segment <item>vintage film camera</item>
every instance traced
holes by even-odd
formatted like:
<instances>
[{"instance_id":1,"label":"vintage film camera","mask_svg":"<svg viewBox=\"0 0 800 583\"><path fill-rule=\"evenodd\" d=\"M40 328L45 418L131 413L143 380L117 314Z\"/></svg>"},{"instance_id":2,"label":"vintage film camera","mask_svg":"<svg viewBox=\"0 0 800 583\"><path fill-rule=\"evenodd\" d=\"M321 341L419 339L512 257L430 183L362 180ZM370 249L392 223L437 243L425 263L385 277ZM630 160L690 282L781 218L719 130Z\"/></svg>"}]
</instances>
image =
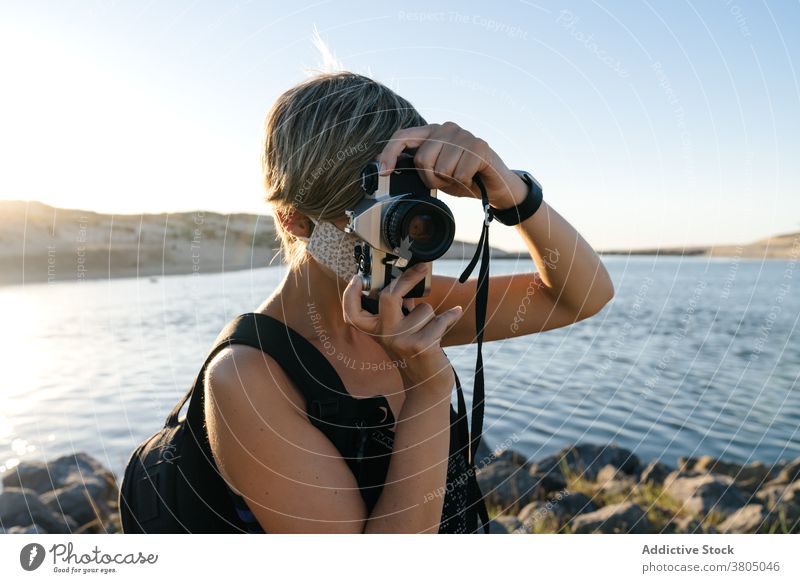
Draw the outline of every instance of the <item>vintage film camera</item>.
<instances>
[{"instance_id":1,"label":"vintage film camera","mask_svg":"<svg viewBox=\"0 0 800 583\"><path fill-rule=\"evenodd\" d=\"M370 162L361 173L361 184L366 196L353 208L345 211L349 221L344 231L357 235L362 241L356 246L355 253L365 295L373 300L377 299L379 292L406 269L420 262L430 262L442 256L452 245L455 234L455 220L448 206L436 197L436 192L425 185L414 165L412 151L406 150L398 158L394 171L388 176L378 175L378 162ZM431 269L430 264L425 278L404 297L422 297L430 293Z\"/></svg>"}]
</instances>

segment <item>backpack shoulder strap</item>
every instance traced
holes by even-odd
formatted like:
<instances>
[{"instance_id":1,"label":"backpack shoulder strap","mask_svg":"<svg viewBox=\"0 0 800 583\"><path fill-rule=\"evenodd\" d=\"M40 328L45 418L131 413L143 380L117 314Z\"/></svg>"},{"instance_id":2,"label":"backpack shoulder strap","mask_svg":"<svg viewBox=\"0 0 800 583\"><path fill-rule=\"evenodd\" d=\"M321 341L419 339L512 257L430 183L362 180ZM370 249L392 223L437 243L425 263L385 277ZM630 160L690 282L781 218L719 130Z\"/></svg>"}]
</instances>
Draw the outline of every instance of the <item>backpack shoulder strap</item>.
<instances>
[{"instance_id":1,"label":"backpack shoulder strap","mask_svg":"<svg viewBox=\"0 0 800 583\"><path fill-rule=\"evenodd\" d=\"M194 383L169 414L164 425L173 426L177 424L180 411L195 391L202 392L203 379L207 366L220 350L235 344L242 344L261 350L276 360L284 370L307 401L310 411L321 416L325 413L326 407L335 406L342 396L349 396L340 378L331 364L308 340L282 322L264 314L251 312L238 316L226 325L217 337Z\"/></svg>"}]
</instances>

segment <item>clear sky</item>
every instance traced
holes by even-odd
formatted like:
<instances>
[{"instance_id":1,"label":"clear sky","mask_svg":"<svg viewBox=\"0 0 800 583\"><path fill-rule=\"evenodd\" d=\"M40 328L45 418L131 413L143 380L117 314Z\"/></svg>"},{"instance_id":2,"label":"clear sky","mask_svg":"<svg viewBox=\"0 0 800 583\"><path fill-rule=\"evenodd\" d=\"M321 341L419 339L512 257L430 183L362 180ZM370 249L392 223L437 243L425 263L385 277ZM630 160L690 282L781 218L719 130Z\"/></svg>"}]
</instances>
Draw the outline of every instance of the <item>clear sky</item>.
<instances>
[{"instance_id":1,"label":"clear sky","mask_svg":"<svg viewBox=\"0 0 800 583\"><path fill-rule=\"evenodd\" d=\"M0 198L38 200L58 206L118 213L205 209L265 213L258 161L261 128L266 111L278 95L307 76L306 68L320 65L320 54L312 42L314 27L346 68L379 79L410 100L429 122L454 121L486 140L511 168L529 169L543 184L546 199L598 249L746 242L777 233L800 230L800 34L800 3L724 0L697 2L333 2L45 2L0 0ZM477 201L443 197L456 211L459 238L477 240L481 218ZM514 231L498 225L492 232L492 243L507 248L519 247Z\"/></svg>"}]
</instances>

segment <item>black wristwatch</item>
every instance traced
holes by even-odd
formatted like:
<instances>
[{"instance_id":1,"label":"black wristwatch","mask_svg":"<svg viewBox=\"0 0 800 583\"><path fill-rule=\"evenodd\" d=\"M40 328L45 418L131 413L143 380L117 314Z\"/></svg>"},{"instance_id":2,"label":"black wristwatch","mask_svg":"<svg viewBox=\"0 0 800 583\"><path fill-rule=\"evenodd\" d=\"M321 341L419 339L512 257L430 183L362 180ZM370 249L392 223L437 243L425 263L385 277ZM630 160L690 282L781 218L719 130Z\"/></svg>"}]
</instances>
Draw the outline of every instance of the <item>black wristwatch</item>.
<instances>
[{"instance_id":1,"label":"black wristwatch","mask_svg":"<svg viewBox=\"0 0 800 583\"><path fill-rule=\"evenodd\" d=\"M543 200L543 191L541 186L537 180L528 172L520 170L511 170L516 174L528 185L528 192L525 198L519 205L507 209L499 210L491 207L493 217L503 224L509 226L517 225L533 215L539 208Z\"/></svg>"}]
</instances>

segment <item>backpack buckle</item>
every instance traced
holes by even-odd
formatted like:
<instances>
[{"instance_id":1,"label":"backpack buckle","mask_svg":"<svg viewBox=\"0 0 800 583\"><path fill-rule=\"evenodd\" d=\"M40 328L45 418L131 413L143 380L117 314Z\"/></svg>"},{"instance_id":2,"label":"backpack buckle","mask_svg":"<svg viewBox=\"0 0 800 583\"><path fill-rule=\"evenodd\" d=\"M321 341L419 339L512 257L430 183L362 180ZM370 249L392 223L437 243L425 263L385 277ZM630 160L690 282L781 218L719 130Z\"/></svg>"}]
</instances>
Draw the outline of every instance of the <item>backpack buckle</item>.
<instances>
[{"instance_id":1,"label":"backpack buckle","mask_svg":"<svg viewBox=\"0 0 800 583\"><path fill-rule=\"evenodd\" d=\"M329 418L338 414L340 410L340 404L339 399L331 399L327 400L315 400L310 403L309 408L309 412L314 418L321 419Z\"/></svg>"}]
</instances>

